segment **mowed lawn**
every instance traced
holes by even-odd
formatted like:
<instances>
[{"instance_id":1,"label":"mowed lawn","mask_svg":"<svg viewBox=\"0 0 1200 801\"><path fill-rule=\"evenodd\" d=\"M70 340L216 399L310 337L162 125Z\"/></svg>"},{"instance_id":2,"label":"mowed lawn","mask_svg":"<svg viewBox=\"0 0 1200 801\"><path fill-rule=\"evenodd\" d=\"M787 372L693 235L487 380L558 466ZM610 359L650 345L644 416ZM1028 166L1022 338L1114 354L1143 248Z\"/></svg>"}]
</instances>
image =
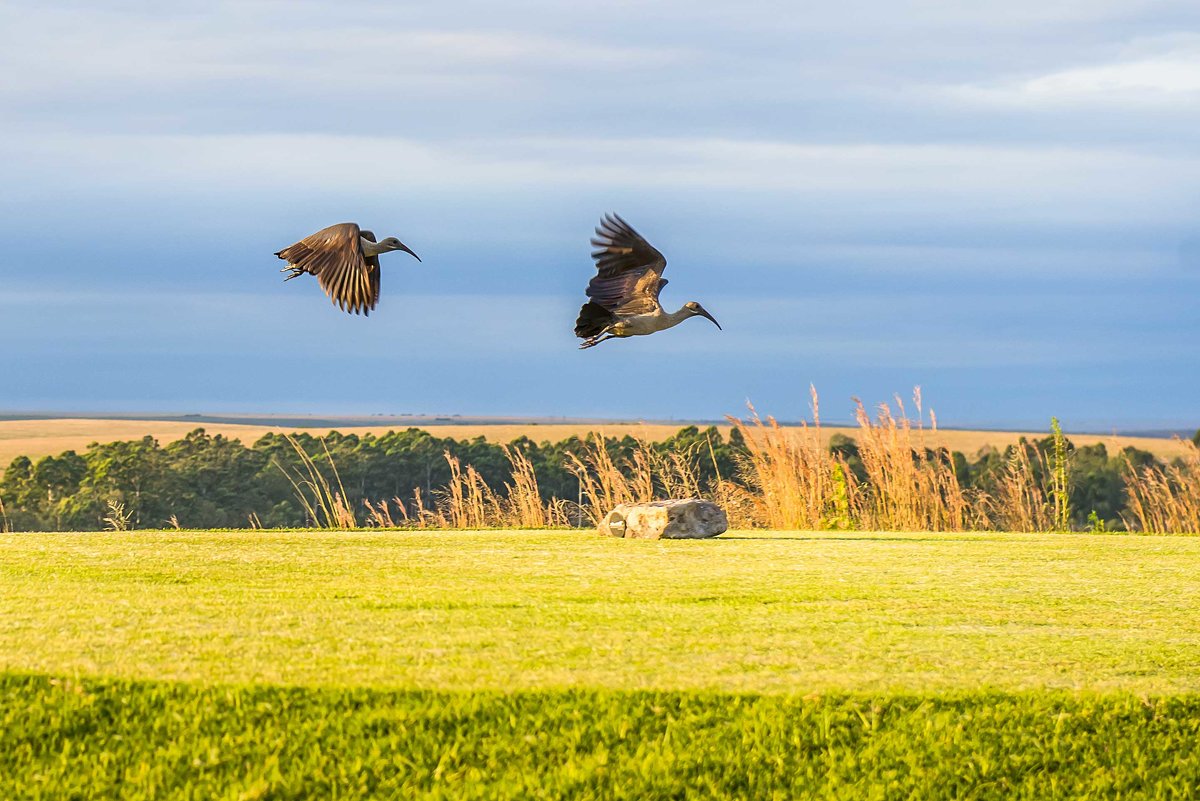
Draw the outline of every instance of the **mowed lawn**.
<instances>
[{"instance_id":1,"label":"mowed lawn","mask_svg":"<svg viewBox=\"0 0 1200 801\"><path fill-rule=\"evenodd\" d=\"M8 671L187 681L472 690L582 687L784 693L1004 689L1127 690L1138 693L1200 691L1200 538L1067 535L829 535L737 533L702 542L613 541L582 532L486 532L417 533L175 533L17 534L0 536L0 669Z\"/></svg>"},{"instance_id":2,"label":"mowed lawn","mask_svg":"<svg viewBox=\"0 0 1200 801\"><path fill-rule=\"evenodd\" d=\"M583 532L424 532L0 534L0 797L153 797L158 798L657 797L1184 797L1200 778L1200 538L1076 535L731 533L711 542L608 541Z\"/></svg>"}]
</instances>

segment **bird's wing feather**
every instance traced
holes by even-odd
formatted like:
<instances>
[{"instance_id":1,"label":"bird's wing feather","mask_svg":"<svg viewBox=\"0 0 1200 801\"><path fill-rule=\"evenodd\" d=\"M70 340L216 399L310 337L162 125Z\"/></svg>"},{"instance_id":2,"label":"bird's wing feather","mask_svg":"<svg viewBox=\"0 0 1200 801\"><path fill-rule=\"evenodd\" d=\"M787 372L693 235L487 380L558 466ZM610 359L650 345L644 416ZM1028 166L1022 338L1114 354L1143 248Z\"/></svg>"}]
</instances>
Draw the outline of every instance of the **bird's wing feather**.
<instances>
[{"instance_id":1,"label":"bird's wing feather","mask_svg":"<svg viewBox=\"0 0 1200 801\"><path fill-rule=\"evenodd\" d=\"M316 276L321 287L336 305L348 312L366 314L377 305L379 294L379 265L377 257L366 257L362 250L360 236L376 241L371 231L362 231L355 223L342 223L324 228L276 254L298 269Z\"/></svg>"},{"instance_id":2,"label":"bird's wing feather","mask_svg":"<svg viewBox=\"0 0 1200 801\"><path fill-rule=\"evenodd\" d=\"M665 257L620 217L614 214L604 216L591 242L596 249L592 254L598 272L588 285L587 294L592 301L617 314L632 315L653 312L661 308L658 298L662 288L667 282L661 277L666 265Z\"/></svg>"},{"instance_id":3,"label":"bird's wing feather","mask_svg":"<svg viewBox=\"0 0 1200 801\"><path fill-rule=\"evenodd\" d=\"M369 292L369 305L363 311L364 316L368 316L370 310L375 308L380 297L381 279L380 263L377 255L365 258L368 266Z\"/></svg>"}]
</instances>

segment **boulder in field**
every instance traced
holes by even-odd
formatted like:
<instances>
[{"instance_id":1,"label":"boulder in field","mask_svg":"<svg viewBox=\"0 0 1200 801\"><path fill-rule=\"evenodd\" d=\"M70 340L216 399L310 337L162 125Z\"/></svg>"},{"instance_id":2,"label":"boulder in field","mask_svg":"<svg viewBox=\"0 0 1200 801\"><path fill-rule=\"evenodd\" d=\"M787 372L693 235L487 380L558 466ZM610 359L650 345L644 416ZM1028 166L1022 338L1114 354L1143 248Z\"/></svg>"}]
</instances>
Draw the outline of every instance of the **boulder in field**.
<instances>
[{"instance_id":1,"label":"boulder in field","mask_svg":"<svg viewBox=\"0 0 1200 801\"><path fill-rule=\"evenodd\" d=\"M728 520L724 511L712 501L696 499L675 499L671 500L632 504L620 504L605 517L598 527L599 533L606 536L645 539L695 539L716 537L728 529Z\"/></svg>"}]
</instances>

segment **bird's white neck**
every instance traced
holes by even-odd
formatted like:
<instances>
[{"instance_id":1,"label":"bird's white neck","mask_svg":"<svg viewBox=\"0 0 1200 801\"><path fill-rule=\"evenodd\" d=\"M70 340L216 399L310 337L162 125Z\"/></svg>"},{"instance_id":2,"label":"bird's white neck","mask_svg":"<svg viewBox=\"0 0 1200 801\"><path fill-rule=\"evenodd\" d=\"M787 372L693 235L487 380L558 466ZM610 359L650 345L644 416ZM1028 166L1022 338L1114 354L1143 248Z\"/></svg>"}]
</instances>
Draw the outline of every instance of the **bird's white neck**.
<instances>
[{"instance_id":1,"label":"bird's white neck","mask_svg":"<svg viewBox=\"0 0 1200 801\"><path fill-rule=\"evenodd\" d=\"M390 252L390 249L377 243L370 241L364 237L360 237L361 245L364 255L368 257L375 256L386 252Z\"/></svg>"},{"instance_id":2,"label":"bird's white neck","mask_svg":"<svg viewBox=\"0 0 1200 801\"><path fill-rule=\"evenodd\" d=\"M682 307L678 310L664 315L668 323L665 328L673 327L695 315L686 307Z\"/></svg>"}]
</instances>

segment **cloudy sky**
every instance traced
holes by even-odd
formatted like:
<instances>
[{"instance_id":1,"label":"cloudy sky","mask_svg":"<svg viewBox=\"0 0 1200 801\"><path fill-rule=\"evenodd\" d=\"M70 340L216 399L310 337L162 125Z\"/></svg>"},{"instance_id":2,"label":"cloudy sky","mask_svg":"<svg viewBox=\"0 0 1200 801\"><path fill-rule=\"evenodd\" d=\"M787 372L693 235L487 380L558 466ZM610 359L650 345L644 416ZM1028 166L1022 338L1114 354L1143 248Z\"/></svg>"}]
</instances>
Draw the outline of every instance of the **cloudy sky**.
<instances>
[{"instance_id":1,"label":"cloudy sky","mask_svg":"<svg viewBox=\"0 0 1200 801\"><path fill-rule=\"evenodd\" d=\"M848 419L851 395L873 404L920 385L943 425L1043 426L1055 414L1070 428L1200 426L1200 6L1193 0L1089 0L757 2L266 2L124 2L7 0L0 12L0 410L518 414L642 418L714 418L754 404L785 419L803 416L814 383L826 418ZM726 330L696 319L664 334L577 351L571 328L591 269L587 239L601 212L617 210L669 257L665 306L700 299ZM337 312L310 279L282 283L273 251L325 225L347 219L403 240L425 259L385 255L382 303L369 320Z\"/></svg>"}]
</instances>

